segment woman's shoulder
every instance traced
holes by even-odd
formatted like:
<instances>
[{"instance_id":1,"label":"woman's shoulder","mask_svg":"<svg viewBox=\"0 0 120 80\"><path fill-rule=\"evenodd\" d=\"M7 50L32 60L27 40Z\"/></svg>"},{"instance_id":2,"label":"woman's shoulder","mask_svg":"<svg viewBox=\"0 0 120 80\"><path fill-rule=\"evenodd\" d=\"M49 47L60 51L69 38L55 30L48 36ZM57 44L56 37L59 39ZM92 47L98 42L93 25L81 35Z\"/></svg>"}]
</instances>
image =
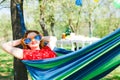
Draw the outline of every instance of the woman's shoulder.
<instances>
[{"instance_id":1,"label":"woman's shoulder","mask_svg":"<svg viewBox=\"0 0 120 80\"><path fill-rule=\"evenodd\" d=\"M47 46L45 46L41 49L39 50L51 50L49 46L45 45Z\"/></svg>"}]
</instances>

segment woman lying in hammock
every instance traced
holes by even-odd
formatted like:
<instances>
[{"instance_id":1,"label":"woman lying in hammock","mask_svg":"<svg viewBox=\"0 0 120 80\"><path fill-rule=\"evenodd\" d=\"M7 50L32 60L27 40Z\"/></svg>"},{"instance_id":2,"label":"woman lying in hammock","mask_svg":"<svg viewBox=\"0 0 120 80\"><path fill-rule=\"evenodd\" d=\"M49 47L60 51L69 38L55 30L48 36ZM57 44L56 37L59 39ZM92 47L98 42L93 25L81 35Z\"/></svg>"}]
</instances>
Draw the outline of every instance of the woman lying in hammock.
<instances>
[{"instance_id":1,"label":"woman lying in hammock","mask_svg":"<svg viewBox=\"0 0 120 80\"><path fill-rule=\"evenodd\" d=\"M7 42L2 45L2 48L10 54L14 56L19 59L24 60L37 60L49 58L53 58L56 57L56 54L53 50L55 46L57 40L56 37L51 36L47 36L43 37L38 31L32 30L28 30L25 34L23 38L21 39L16 40ZM23 45L23 49L16 47L15 46L19 45L21 44ZM46 44L48 45L44 45L45 41L49 42Z\"/></svg>"}]
</instances>

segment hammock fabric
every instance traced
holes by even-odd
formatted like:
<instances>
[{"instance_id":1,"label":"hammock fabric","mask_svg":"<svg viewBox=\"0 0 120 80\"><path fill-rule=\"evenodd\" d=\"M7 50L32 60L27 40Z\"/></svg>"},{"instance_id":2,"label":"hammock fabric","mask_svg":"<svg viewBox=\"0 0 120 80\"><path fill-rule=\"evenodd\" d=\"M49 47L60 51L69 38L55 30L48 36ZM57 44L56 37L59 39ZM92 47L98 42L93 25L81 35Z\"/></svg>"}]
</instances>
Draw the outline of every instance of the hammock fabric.
<instances>
[{"instance_id":1,"label":"hammock fabric","mask_svg":"<svg viewBox=\"0 0 120 80\"><path fill-rule=\"evenodd\" d=\"M56 58L40 60L23 60L22 62L25 64L31 75L33 80L97 80L103 77L114 69L120 65L120 29L117 30L109 35L105 37L99 41L86 47L76 51L72 52L71 52L68 54L63 55Z\"/></svg>"},{"instance_id":2,"label":"hammock fabric","mask_svg":"<svg viewBox=\"0 0 120 80\"><path fill-rule=\"evenodd\" d=\"M49 59L39 60L22 60L22 61L26 66L33 80L97 80L103 77L109 73L113 70L120 65L120 28L118 29L109 35L103 38L99 41L95 43L85 47L79 50L72 52L74 51L70 51L63 49L59 48L55 48L54 51L60 54L61 53L62 55L58 57ZM26 30L24 23L23 15L20 9L20 7L18 7L18 10L19 12L22 30L23 34ZM16 5L19 6L19 5L20 4Z\"/></svg>"},{"instance_id":3,"label":"hammock fabric","mask_svg":"<svg viewBox=\"0 0 120 80\"><path fill-rule=\"evenodd\" d=\"M23 35L24 35L24 34L26 31L27 30L25 26L23 15L23 13L21 9L20 4L16 4L16 5L20 19L21 30L23 31L21 31Z\"/></svg>"}]
</instances>

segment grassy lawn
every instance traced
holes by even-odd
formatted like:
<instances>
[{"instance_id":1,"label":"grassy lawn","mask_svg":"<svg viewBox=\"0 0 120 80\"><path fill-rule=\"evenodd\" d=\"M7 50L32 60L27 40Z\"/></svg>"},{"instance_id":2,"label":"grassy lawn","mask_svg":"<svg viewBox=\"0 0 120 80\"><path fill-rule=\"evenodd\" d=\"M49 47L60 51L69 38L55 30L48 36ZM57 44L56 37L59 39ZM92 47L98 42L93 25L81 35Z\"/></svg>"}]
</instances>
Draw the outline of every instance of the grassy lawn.
<instances>
[{"instance_id":1,"label":"grassy lawn","mask_svg":"<svg viewBox=\"0 0 120 80\"><path fill-rule=\"evenodd\" d=\"M13 80L13 65L12 67L13 63L13 57L10 55L6 53L0 49L0 80ZM117 68L105 77L100 80L120 80L120 66Z\"/></svg>"},{"instance_id":2,"label":"grassy lawn","mask_svg":"<svg viewBox=\"0 0 120 80\"><path fill-rule=\"evenodd\" d=\"M13 65L12 67L13 63L13 57L8 54L4 52L0 49L0 80L13 80Z\"/></svg>"}]
</instances>

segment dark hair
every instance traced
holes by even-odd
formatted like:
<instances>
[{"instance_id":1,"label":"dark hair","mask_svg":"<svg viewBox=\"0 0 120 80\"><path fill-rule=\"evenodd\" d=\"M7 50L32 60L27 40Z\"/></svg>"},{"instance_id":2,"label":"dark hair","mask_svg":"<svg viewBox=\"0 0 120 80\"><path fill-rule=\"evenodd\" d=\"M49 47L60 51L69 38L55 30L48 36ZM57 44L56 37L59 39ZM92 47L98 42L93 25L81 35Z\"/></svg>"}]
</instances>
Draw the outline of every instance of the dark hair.
<instances>
[{"instance_id":1,"label":"dark hair","mask_svg":"<svg viewBox=\"0 0 120 80\"><path fill-rule=\"evenodd\" d=\"M26 38L27 38L28 34L32 32L33 32L40 35L41 36L43 35L38 32L39 31L33 30L27 30L23 37L21 41L21 43L24 49L30 49L30 47L29 46L25 44L23 40ZM44 40L42 39L40 42L40 46L39 44L40 48L41 48L45 46L44 44Z\"/></svg>"}]
</instances>

